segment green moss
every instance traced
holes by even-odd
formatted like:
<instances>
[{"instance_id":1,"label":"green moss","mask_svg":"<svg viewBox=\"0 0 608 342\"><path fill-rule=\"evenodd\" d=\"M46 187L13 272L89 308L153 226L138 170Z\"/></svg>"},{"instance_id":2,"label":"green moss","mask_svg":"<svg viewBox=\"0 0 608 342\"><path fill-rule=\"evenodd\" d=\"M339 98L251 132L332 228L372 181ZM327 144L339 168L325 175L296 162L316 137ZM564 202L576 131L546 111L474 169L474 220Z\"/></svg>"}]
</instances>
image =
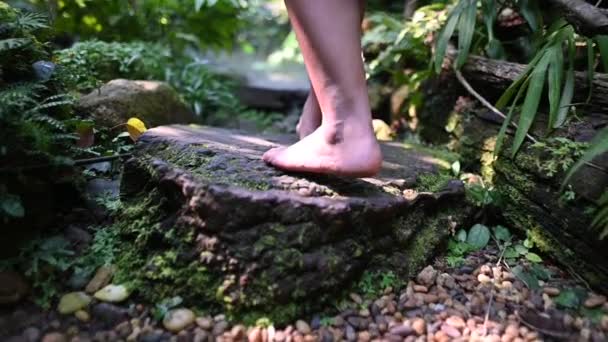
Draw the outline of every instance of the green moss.
<instances>
[{"instance_id":1,"label":"green moss","mask_svg":"<svg viewBox=\"0 0 608 342\"><path fill-rule=\"evenodd\" d=\"M444 169L450 169L452 163L456 162L460 158L458 154L449 151L445 149L434 147L430 147L414 142L408 141L404 141L403 146L406 150L410 150L418 152L425 155L429 155L435 158L435 164L440 167Z\"/></svg>"},{"instance_id":2,"label":"green moss","mask_svg":"<svg viewBox=\"0 0 608 342\"><path fill-rule=\"evenodd\" d=\"M439 172L437 173L423 173L419 174L416 182L415 189L420 192L436 192L444 189L448 182L454 178L450 173L446 172Z\"/></svg>"}]
</instances>

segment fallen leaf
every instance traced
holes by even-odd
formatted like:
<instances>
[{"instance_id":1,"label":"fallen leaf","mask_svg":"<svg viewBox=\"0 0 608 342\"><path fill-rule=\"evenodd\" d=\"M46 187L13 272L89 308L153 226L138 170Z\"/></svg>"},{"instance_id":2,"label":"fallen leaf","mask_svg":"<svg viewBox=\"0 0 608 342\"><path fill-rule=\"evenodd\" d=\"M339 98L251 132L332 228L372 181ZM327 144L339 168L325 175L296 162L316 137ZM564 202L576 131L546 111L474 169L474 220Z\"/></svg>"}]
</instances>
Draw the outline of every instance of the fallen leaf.
<instances>
[{"instance_id":1,"label":"fallen leaf","mask_svg":"<svg viewBox=\"0 0 608 342\"><path fill-rule=\"evenodd\" d=\"M130 118L127 122L126 127L127 125L127 130L131 138L134 142L138 140L139 138L147 129L144 124L140 119L136 118Z\"/></svg>"}]
</instances>

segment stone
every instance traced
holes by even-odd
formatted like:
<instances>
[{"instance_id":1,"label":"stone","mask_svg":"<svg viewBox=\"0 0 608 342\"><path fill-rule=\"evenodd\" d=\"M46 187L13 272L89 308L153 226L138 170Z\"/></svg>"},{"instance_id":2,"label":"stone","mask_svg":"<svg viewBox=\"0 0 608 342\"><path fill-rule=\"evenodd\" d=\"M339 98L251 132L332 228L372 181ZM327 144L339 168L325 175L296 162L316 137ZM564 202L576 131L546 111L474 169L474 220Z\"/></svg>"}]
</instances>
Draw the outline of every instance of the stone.
<instances>
[{"instance_id":1,"label":"stone","mask_svg":"<svg viewBox=\"0 0 608 342\"><path fill-rule=\"evenodd\" d=\"M361 305L363 302L361 296L355 293L350 293L349 295L352 300L357 304Z\"/></svg>"},{"instance_id":2,"label":"stone","mask_svg":"<svg viewBox=\"0 0 608 342\"><path fill-rule=\"evenodd\" d=\"M442 273L437 276L436 282L438 286L447 288L448 289L452 289L456 287L456 282L454 278L450 275L447 273Z\"/></svg>"},{"instance_id":3,"label":"stone","mask_svg":"<svg viewBox=\"0 0 608 342\"><path fill-rule=\"evenodd\" d=\"M185 308L179 308L168 311L163 320L163 326L168 330L174 333L178 332L193 324L195 321L195 315L193 311L189 309Z\"/></svg>"},{"instance_id":4,"label":"stone","mask_svg":"<svg viewBox=\"0 0 608 342\"><path fill-rule=\"evenodd\" d=\"M39 341L41 336L41 332L39 328L32 326L33 327L29 327L24 330L21 336L26 342L37 342Z\"/></svg>"},{"instance_id":5,"label":"stone","mask_svg":"<svg viewBox=\"0 0 608 342\"><path fill-rule=\"evenodd\" d=\"M94 297L101 301L113 303L118 303L123 301L127 299L130 294L127 288L123 285L116 285L110 284L95 292Z\"/></svg>"},{"instance_id":6,"label":"stone","mask_svg":"<svg viewBox=\"0 0 608 342\"><path fill-rule=\"evenodd\" d=\"M159 241L138 237L142 230L127 222L124 231L132 235L129 241L143 241L135 245L125 240L126 247L118 252L117 258L127 257L146 266L141 269L117 270L117 278L130 278L138 284L138 295L150 300L160 297L158 282L148 276L156 267L152 261L164 262L163 256L178 250L189 253L179 253L180 265L189 265L196 260L206 266L190 270L186 277L182 272L171 272L163 282L174 284L172 295L197 299L219 307L228 305L226 299L230 299L230 310L236 314L249 310L254 306L280 308L292 302L302 303L289 319L294 319L311 300L318 305L318 293L331 293L351 286L363 273L378 253L398 267L400 278L414 275L418 272L408 260L414 255L421 260L430 256L436 247L447 239L449 231L438 226L461 222L472 214L472 207L463 198L462 183L454 182L404 198L401 188L387 183L389 179L415 180L418 174L433 174L442 163L423 152L405 151L400 143L382 144L386 166L376 178L353 179L286 173L266 165L260 158L264 151L275 144L289 144L291 137L270 135L248 135L241 132L209 127L173 125L153 128L140 137L133 151L133 156L125 165L121 183L121 199L126 210L143 210L141 203L145 200L148 224L170 229L179 221L180 234L192 235L194 239L179 239L170 234L159 234ZM234 280L219 297L209 287L233 276ZM173 203L162 215L150 214L166 201ZM419 246L417 236L433 236L432 245ZM192 278L208 279L209 283L194 287L187 285ZM376 230L370 231L366 222L383 222ZM269 284L276 284L272 291L263 291ZM332 249L323 241L332 241ZM159 216L166 217L167 221L160 222ZM164 250L159 254L159 243ZM193 210L180 210L188 206ZM328 301L332 296L323 296Z\"/></svg>"},{"instance_id":7,"label":"stone","mask_svg":"<svg viewBox=\"0 0 608 342\"><path fill-rule=\"evenodd\" d=\"M430 286L434 284L438 273L433 267L429 265L429 266L425 267L418 275L416 279L418 283L426 286Z\"/></svg>"},{"instance_id":8,"label":"stone","mask_svg":"<svg viewBox=\"0 0 608 342\"><path fill-rule=\"evenodd\" d=\"M96 272L94 276L87 285L85 289L85 292L92 294L98 291L102 288L109 284L112 278L114 271L114 266L101 266Z\"/></svg>"},{"instance_id":9,"label":"stone","mask_svg":"<svg viewBox=\"0 0 608 342\"><path fill-rule=\"evenodd\" d=\"M587 308L595 308L600 306L606 303L606 297L602 295L597 295L593 294L588 297L584 302L584 306Z\"/></svg>"},{"instance_id":10,"label":"stone","mask_svg":"<svg viewBox=\"0 0 608 342\"><path fill-rule=\"evenodd\" d=\"M197 319L196 317L195 323L201 328L205 330L210 330L213 328L214 320L210 317L198 317Z\"/></svg>"},{"instance_id":11,"label":"stone","mask_svg":"<svg viewBox=\"0 0 608 342\"><path fill-rule=\"evenodd\" d=\"M461 332L456 328L447 324L443 324L441 327L441 331L445 333L447 335L452 338L457 338L461 336Z\"/></svg>"},{"instance_id":12,"label":"stone","mask_svg":"<svg viewBox=\"0 0 608 342\"><path fill-rule=\"evenodd\" d=\"M555 287L544 287L543 290L544 293L551 296L556 296L560 294L560 289Z\"/></svg>"},{"instance_id":13,"label":"stone","mask_svg":"<svg viewBox=\"0 0 608 342\"><path fill-rule=\"evenodd\" d=\"M219 336L227 330L229 326L228 322L224 321L218 321L214 326L212 330L212 334L215 336Z\"/></svg>"},{"instance_id":14,"label":"stone","mask_svg":"<svg viewBox=\"0 0 608 342\"><path fill-rule=\"evenodd\" d=\"M46 334L45 334L41 341L42 342L66 342L68 341L67 337L63 334L58 332L51 332Z\"/></svg>"},{"instance_id":15,"label":"stone","mask_svg":"<svg viewBox=\"0 0 608 342\"><path fill-rule=\"evenodd\" d=\"M305 335L310 333L311 331L311 330L310 326L306 322L302 320L298 320L295 324L296 328L301 334Z\"/></svg>"},{"instance_id":16,"label":"stone","mask_svg":"<svg viewBox=\"0 0 608 342\"><path fill-rule=\"evenodd\" d=\"M451 316L446 319L446 323L451 326L459 329L463 328L467 325L466 324L462 317L456 316Z\"/></svg>"},{"instance_id":17,"label":"stone","mask_svg":"<svg viewBox=\"0 0 608 342\"><path fill-rule=\"evenodd\" d=\"M89 322L90 320L90 315L87 311L83 310L79 310L75 312L75 317L80 321L84 323Z\"/></svg>"},{"instance_id":18,"label":"stone","mask_svg":"<svg viewBox=\"0 0 608 342\"><path fill-rule=\"evenodd\" d=\"M115 326L114 330L120 337L125 338L131 334L132 333L132 329L131 324L129 321L125 321Z\"/></svg>"},{"instance_id":19,"label":"stone","mask_svg":"<svg viewBox=\"0 0 608 342\"><path fill-rule=\"evenodd\" d=\"M477 278L478 281L483 284L489 283L493 280L490 277L485 274L481 273L480 273Z\"/></svg>"},{"instance_id":20,"label":"stone","mask_svg":"<svg viewBox=\"0 0 608 342\"><path fill-rule=\"evenodd\" d=\"M404 337L411 335L415 333L415 330L411 327L410 326L401 324L390 329L389 333L393 335Z\"/></svg>"},{"instance_id":21,"label":"stone","mask_svg":"<svg viewBox=\"0 0 608 342\"><path fill-rule=\"evenodd\" d=\"M428 292L428 288L426 286L420 285L414 285L413 288L415 292L427 293Z\"/></svg>"},{"instance_id":22,"label":"stone","mask_svg":"<svg viewBox=\"0 0 608 342\"><path fill-rule=\"evenodd\" d=\"M172 123L197 123L196 115L183 102L173 88L165 82L117 79L108 82L90 93L79 98L75 106L77 112L86 114L92 118L98 126L111 127L126 123L129 118L136 117L143 121L149 127Z\"/></svg>"},{"instance_id":23,"label":"stone","mask_svg":"<svg viewBox=\"0 0 608 342\"><path fill-rule=\"evenodd\" d=\"M113 326L119 323L128 318L128 310L109 303L100 303L93 306L91 312L93 317L103 323L107 326Z\"/></svg>"},{"instance_id":24,"label":"stone","mask_svg":"<svg viewBox=\"0 0 608 342\"><path fill-rule=\"evenodd\" d=\"M346 325L345 334L347 341L355 341L357 336L356 333L355 329L351 326L350 325Z\"/></svg>"},{"instance_id":25,"label":"stone","mask_svg":"<svg viewBox=\"0 0 608 342\"><path fill-rule=\"evenodd\" d=\"M251 342L264 342L263 339L263 337L262 328L258 327L254 327L248 334L248 341ZM276 339L276 334L275 337Z\"/></svg>"},{"instance_id":26,"label":"stone","mask_svg":"<svg viewBox=\"0 0 608 342\"><path fill-rule=\"evenodd\" d=\"M424 319L420 318L415 318L412 322L412 327L418 336L424 335L426 331L426 323Z\"/></svg>"},{"instance_id":27,"label":"stone","mask_svg":"<svg viewBox=\"0 0 608 342\"><path fill-rule=\"evenodd\" d=\"M83 292L73 292L65 294L61 297L57 308L58 312L63 315L72 314L87 307L91 302L92 298Z\"/></svg>"},{"instance_id":28,"label":"stone","mask_svg":"<svg viewBox=\"0 0 608 342\"><path fill-rule=\"evenodd\" d=\"M371 336L369 332L367 331L362 331L358 333L358 341L361 342L368 342L371 340Z\"/></svg>"},{"instance_id":29,"label":"stone","mask_svg":"<svg viewBox=\"0 0 608 342\"><path fill-rule=\"evenodd\" d=\"M19 274L15 272L7 271L0 271L0 305L10 304L14 304L19 302L29 291L29 287L27 283L23 277Z\"/></svg>"}]
</instances>

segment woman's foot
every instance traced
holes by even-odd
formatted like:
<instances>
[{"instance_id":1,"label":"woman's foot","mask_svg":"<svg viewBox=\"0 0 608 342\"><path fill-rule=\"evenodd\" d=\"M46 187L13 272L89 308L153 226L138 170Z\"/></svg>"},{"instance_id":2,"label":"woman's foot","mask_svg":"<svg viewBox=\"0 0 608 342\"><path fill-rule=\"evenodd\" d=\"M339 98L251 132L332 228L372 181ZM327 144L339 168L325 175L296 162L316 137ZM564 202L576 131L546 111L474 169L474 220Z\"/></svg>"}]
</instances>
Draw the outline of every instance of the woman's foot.
<instances>
[{"instance_id":1,"label":"woman's foot","mask_svg":"<svg viewBox=\"0 0 608 342\"><path fill-rule=\"evenodd\" d=\"M337 124L323 124L312 133L293 145L286 147L275 148L265 153L263 157L264 161L280 169L297 172L306 172L330 174L352 177L368 177L377 174L380 169L382 161L382 156L379 145L375 137L369 120L358 120L352 118Z\"/></svg>"},{"instance_id":2,"label":"woman's foot","mask_svg":"<svg viewBox=\"0 0 608 342\"><path fill-rule=\"evenodd\" d=\"M300 139L302 139L307 136L314 132L321 124L321 118L322 116L320 107L315 95L311 86L311 89L303 108L299 121L296 127L296 131Z\"/></svg>"}]
</instances>

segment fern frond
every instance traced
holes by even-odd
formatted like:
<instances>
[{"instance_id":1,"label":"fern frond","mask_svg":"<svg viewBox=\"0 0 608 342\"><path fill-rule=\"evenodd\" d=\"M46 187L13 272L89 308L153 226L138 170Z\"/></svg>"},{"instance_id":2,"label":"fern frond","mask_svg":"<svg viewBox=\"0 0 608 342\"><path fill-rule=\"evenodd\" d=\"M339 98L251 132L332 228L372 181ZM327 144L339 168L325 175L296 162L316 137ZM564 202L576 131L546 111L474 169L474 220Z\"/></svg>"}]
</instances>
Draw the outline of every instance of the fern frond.
<instances>
[{"instance_id":1,"label":"fern frond","mask_svg":"<svg viewBox=\"0 0 608 342\"><path fill-rule=\"evenodd\" d=\"M47 21L47 17L41 14L37 13L26 12L22 12L16 19L15 24L18 28L24 31L33 31L48 28Z\"/></svg>"},{"instance_id":2,"label":"fern frond","mask_svg":"<svg viewBox=\"0 0 608 342\"><path fill-rule=\"evenodd\" d=\"M47 115L40 114L36 114L29 118L30 121L45 124L51 128L52 128L59 131L64 131L67 129L66 128L65 124L61 121L51 117Z\"/></svg>"},{"instance_id":3,"label":"fern frond","mask_svg":"<svg viewBox=\"0 0 608 342\"><path fill-rule=\"evenodd\" d=\"M0 40L0 53L10 50L18 49L19 48L23 47L31 43L31 40L27 38L8 38L10 39L6 39Z\"/></svg>"},{"instance_id":4,"label":"fern frond","mask_svg":"<svg viewBox=\"0 0 608 342\"><path fill-rule=\"evenodd\" d=\"M55 134L51 136L51 140L53 143L72 142L76 141L80 138L76 135L74 134Z\"/></svg>"}]
</instances>

